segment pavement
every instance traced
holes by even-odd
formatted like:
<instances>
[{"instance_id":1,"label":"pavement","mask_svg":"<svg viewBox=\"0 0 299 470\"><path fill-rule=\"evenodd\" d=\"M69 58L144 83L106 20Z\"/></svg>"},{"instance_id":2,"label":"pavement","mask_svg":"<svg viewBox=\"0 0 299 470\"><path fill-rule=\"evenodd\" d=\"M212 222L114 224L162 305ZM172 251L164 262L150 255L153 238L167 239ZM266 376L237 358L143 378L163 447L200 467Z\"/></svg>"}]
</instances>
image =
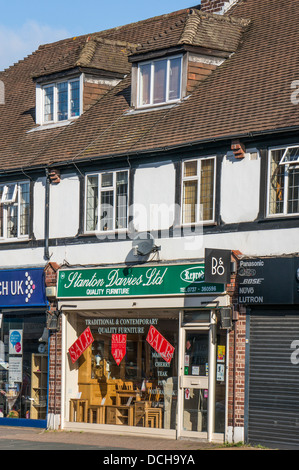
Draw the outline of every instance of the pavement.
<instances>
[{"instance_id":1,"label":"pavement","mask_svg":"<svg viewBox=\"0 0 299 470\"><path fill-rule=\"evenodd\" d=\"M32 428L12 427L0 426L0 450L96 450L100 451L103 459L107 456L110 460L105 463L122 463L120 462L110 462L113 457L117 458L121 455L125 455L129 454L141 456L145 459L150 455L158 455L163 456L167 452L172 455L177 454L181 456L190 456L194 459L198 459L198 451L221 450L256 450L255 448L243 446L224 446L220 444L209 443L197 440L179 440L131 435L127 434L116 435L94 432L57 431ZM156 463L165 463L161 461Z\"/></svg>"}]
</instances>

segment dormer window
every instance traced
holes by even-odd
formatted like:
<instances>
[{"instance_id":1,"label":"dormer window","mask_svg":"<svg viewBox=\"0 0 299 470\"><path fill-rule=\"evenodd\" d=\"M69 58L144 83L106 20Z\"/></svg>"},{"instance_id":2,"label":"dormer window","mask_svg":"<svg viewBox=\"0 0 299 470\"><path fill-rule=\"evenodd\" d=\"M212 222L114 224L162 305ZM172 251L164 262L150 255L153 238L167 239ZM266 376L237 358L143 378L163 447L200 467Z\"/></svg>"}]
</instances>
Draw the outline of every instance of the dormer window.
<instances>
[{"instance_id":1,"label":"dormer window","mask_svg":"<svg viewBox=\"0 0 299 470\"><path fill-rule=\"evenodd\" d=\"M173 57L148 61L139 64L138 69L138 107L152 106L167 103L175 102L181 98L182 66L182 55Z\"/></svg>"},{"instance_id":2,"label":"dormer window","mask_svg":"<svg viewBox=\"0 0 299 470\"><path fill-rule=\"evenodd\" d=\"M43 86L42 118L44 124L64 121L78 117L81 113L80 84L80 79L74 79L72 80L62 81L55 83L48 84Z\"/></svg>"}]
</instances>

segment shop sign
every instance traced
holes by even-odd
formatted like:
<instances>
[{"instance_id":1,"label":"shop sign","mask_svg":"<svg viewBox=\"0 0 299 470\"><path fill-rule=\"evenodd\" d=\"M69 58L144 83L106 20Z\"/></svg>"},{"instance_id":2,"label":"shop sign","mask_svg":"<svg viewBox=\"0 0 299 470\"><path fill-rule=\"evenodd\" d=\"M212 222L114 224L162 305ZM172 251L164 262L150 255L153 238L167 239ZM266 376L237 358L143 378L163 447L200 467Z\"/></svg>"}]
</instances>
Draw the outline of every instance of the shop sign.
<instances>
[{"instance_id":1,"label":"shop sign","mask_svg":"<svg viewBox=\"0 0 299 470\"><path fill-rule=\"evenodd\" d=\"M289 258L251 258L241 260L238 271L238 299L240 304L254 305L277 304L299 304L299 283L296 279L296 273L298 266L298 258Z\"/></svg>"},{"instance_id":2,"label":"shop sign","mask_svg":"<svg viewBox=\"0 0 299 470\"><path fill-rule=\"evenodd\" d=\"M216 294L223 293L225 289L224 284L213 284L205 282L205 270L204 263L197 264L177 265L163 265L135 267L125 267L89 269L69 269L59 271L58 276L57 295L59 299L76 298L90 298L136 296L174 295L199 294Z\"/></svg>"},{"instance_id":3,"label":"shop sign","mask_svg":"<svg viewBox=\"0 0 299 470\"><path fill-rule=\"evenodd\" d=\"M73 344L69 349L68 351L70 355L73 364L74 363L78 360L78 359L89 346L93 343L94 339L91 332L90 328L88 327Z\"/></svg>"},{"instance_id":4,"label":"shop sign","mask_svg":"<svg viewBox=\"0 0 299 470\"><path fill-rule=\"evenodd\" d=\"M44 270L39 268L33 269L7 270L0 270L0 308L19 307L32 307L45 306L46 304L44 274Z\"/></svg>"},{"instance_id":5,"label":"shop sign","mask_svg":"<svg viewBox=\"0 0 299 470\"><path fill-rule=\"evenodd\" d=\"M9 354L12 355L22 355L23 353L23 349L22 345L23 341L22 342L23 334L23 330L18 330L14 329L9 331Z\"/></svg>"},{"instance_id":6,"label":"shop sign","mask_svg":"<svg viewBox=\"0 0 299 470\"><path fill-rule=\"evenodd\" d=\"M172 359L174 352L175 348L162 336L156 328L151 325L146 339L147 341L156 352L168 363L170 363Z\"/></svg>"},{"instance_id":7,"label":"shop sign","mask_svg":"<svg viewBox=\"0 0 299 470\"><path fill-rule=\"evenodd\" d=\"M120 364L126 353L126 349L127 335L125 334L112 334L111 351L113 357L118 365Z\"/></svg>"},{"instance_id":8,"label":"shop sign","mask_svg":"<svg viewBox=\"0 0 299 470\"><path fill-rule=\"evenodd\" d=\"M209 249L205 249L205 281L215 283L222 283L226 284L230 283L231 275L231 250Z\"/></svg>"}]
</instances>

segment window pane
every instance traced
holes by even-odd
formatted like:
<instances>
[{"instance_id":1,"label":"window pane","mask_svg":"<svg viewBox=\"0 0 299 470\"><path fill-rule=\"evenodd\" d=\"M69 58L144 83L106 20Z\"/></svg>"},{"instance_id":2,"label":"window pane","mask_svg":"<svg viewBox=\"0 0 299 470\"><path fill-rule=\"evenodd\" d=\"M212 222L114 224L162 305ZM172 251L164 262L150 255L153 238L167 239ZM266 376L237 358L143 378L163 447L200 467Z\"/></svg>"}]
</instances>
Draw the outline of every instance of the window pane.
<instances>
[{"instance_id":1,"label":"window pane","mask_svg":"<svg viewBox=\"0 0 299 470\"><path fill-rule=\"evenodd\" d=\"M17 204L13 204L15 205L9 205L7 208L7 238L17 238L18 234L18 231L17 227L18 223L18 208Z\"/></svg>"},{"instance_id":2,"label":"window pane","mask_svg":"<svg viewBox=\"0 0 299 470\"><path fill-rule=\"evenodd\" d=\"M170 59L169 80L169 95L168 99L171 100L179 99L180 98L181 68L181 60L180 58Z\"/></svg>"},{"instance_id":3,"label":"window pane","mask_svg":"<svg viewBox=\"0 0 299 470\"><path fill-rule=\"evenodd\" d=\"M188 162L184 163L184 177L197 176L197 161L195 160L196 161Z\"/></svg>"},{"instance_id":4,"label":"window pane","mask_svg":"<svg viewBox=\"0 0 299 470\"><path fill-rule=\"evenodd\" d=\"M166 88L167 66L167 62L168 61L165 60L161 61L156 61L154 64L154 93L153 102L154 104L164 102L166 101Z\"/></svg>"},{"instance_id":5,"label":"window pane","mask_svg":"<svg viewBox=\"0 0 299 470\"><path fill-rule=\"evenodd\" d=\"M201 160L201 182L200 193L201 215L201 220L213 220L214 198L214 159Z\"/></svg>"},{"instance_id":6,"label":"window pane","mask_svg":"<svg viewBox=\"0 0 299 470\"><path fill-rule=\"evenodd\" d=\"M98 208L98 176L89 176L87 179L87 185L86 208L86 231L93 231L97 229L98 218L97 214Z\"/></svg>"},{"instance_id":7,"label":"window pane","mask_svg":"<svg viewBox=\"0 0 299 470\"><path fill-rule=\"evenodd\" d=\"M116 176L116 228L127 228L127 209L128 203L127 205L128 199L128 172L118 172Z\"/></svg>"},{"instance_id":8,"label":"window pane","mask_svg":"<svg viewBox=\"0 0 299 470\"><path fill-rule=\"evenodd\" d=\"M113 173L106 173L102 174L102 181L101 186L102 188L111 187L113 186Z\"/></svg>"},{"instance_id":9,"label":"window pane","mask_svg":"<svg viewBox=\"0 0 299 470\"><path fill-rule=\"evenodd\" d=\"M143 105L150 104L150 86L151 68L151 64L147 64L145 65L141 65L140 68L140 85L139 83L140 89L140 95L139 97L140 105Z\"/></svg>"},{"instance_id":10,"label":"window pane","mask_svg":"<svg viewBox=\"0 0 299 470\"><path fill-rule=\"evenodd\" d=\"M197 181L185 181L183 189L183 223L192 223L196 222L196 210L197 196L198 186Z\"/></svg>"},{"instance_id":11,"label":"window pane","mask_svg":"<svg viewBox=\"0 0 299 470\"><path fill-rule=\"evenodd\" d=\"M45 88L44 93L45 100L44 107L44 121L46 122L53 121L54 119L53 111L54 107L54 87L53 86Z\"/></svg>"},{"instance_id":12,"label":"window pane","mask_svg":"<svg viewBox=\"0 0 299 470\"><path fill-rule=\"evenodd\" d=\"M58 117L58 121L60 121L68 119L68 84L67 82L57 83L57 103Z\"/></svg>"},{"instance_id":13,"label":"window pane","mask_svg":"<svg viewBox=\"0 0 299 470\"><path fill-rule=\"evenodd\" d=\"M294 169L289 169L289 175L288 196L288 213L298 213L299 211L299 169L297 168L292 168Z\"/></svg>"},{"instance_id":14,"label":"window pane","mask_svg":"<svg viewBox=\"0 0 299 470\"><path fill-rule=\"evenodd\" d=\"M79 116L80 110L80 95L79 91L80 89L79 84L79 80L70 83L70 116L72 117Z\"/></svg>"},{"instance_id":15,"label":"window pane","mask_svg":"<svg viewBox=\"0 0 299 470\"><path fill-rule=\"evenodd\" d=\"M2 194L3 202L15 202L16 197L17 193L17 188L16 184L9 184L5 186L4 191Z\"/></svg>"},{"instance_id":16,"label":"window pane","mask_svg":"<svg viewBox=\"0 0 299 470\"><path fill-rule=\"evenodd\" d=\"M3 225L3 221L4 211L3 204L0 203L0 237L2 237L4 236L3 229L4 231ZM3 191L4 186L0 186L0 202L2 197Z\"/></svg>"},{"instance_id":17,"label":"window pane","mask_svg":"<svg viewBox=\"0 0 299 470\"><path fill-rule=\"evenodd\" d=\"M22 183L24 184L20 184L19 188L20 202L20 235L28 235L29 233L29 208L30 204L29 195L29 183Z\"/></svg>"},{"instance_id":18,"label":"window pane","mask_svg":"<svg viewBox=\"0 0 299 470\"><path fill-rule=\"evenodd\" d=\"M278 164L281 160L284 150L275 150L270 152L270 183L269 206L269 214L278 214L283 213L284 199L284 174L285 170L284 166Z\"/></svg>"},{"instance_id":19,"label":"window pane","mask_svg":"<svg viewBox=\"0 0 299 470\"><path fill-rule=\"evenodd\" d=\"M102 191L101 194L101 201L100 222L100 230L103 231L112 230L114 229L113 218L114 220L113 211L113 206L114 202L113 191Z\"/></svg>"}]
</instances>

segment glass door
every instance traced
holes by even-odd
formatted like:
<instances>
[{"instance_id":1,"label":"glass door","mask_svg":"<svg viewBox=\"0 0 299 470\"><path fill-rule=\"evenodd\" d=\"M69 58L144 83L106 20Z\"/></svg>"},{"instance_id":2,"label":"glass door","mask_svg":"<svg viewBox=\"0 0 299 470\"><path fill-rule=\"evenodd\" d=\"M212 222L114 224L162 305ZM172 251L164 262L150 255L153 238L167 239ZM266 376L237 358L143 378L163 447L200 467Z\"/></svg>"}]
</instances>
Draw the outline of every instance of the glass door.
<instances>
[{"instance_id":1,"label":"glass door","mask_svg":"<svg viewBox=\"0 0 299 470\"><path fill-rule=\"evenodd\" d=\"M181 381L181 389L183 409L181 427L182 433L190 434L190 432L203 433L207 434L208 430L208 418L209 372L209 329L184 329L183 334L183 340L184 348Z\"/></svg>"},{"instance_id":2,"label":"glass door","mask_svg":"<svg viewBox=\"0 0 299 470\"><path fill-rule=\"evenodd\" d=\"M225 412L226 382L226 344L227 336L226 331L220 329L220 325L215 312L212 311L208 322L201 325L182 325L180 331L180 341L179 390L178 436L185 437L198 437L210 441L222 439L225 434L225 423L226 419ZM198 319L194 313L193 318Z\"/></svg>"}]
</instances>

